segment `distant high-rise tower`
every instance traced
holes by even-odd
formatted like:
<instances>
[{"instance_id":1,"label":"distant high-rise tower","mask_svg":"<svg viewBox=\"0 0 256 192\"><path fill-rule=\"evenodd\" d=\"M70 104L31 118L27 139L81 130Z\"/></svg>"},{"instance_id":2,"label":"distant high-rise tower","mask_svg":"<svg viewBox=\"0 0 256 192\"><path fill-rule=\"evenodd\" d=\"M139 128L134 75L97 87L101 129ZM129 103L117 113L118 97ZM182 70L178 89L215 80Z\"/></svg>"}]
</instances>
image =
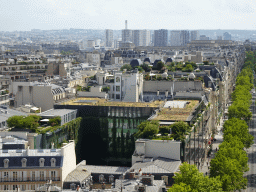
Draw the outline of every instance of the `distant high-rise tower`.
<instances>
[{"instance_id":1,"label":"distant high-rise tower","mask_svg":"<svg viewBox=\"0 0 256 192\"><path fill-rule=\"evenodd\" d=\"M159 47L163 47L167 46L168 40L168 30L166 29L162 29L158 30L155 30L154 33L154 46Z\"/></svg>"},{"instance_id":2,"label":"distant high-rise tower","mask_svg":"<svg viewBox=\"0 0 256 192\"><path fill-rule=\"evenodd\" d=\"M112 47L113 45L113 30L109 29L107 29L106 28L105 33L106 47Z\"/></svg>"},{"instance_id":3,"label":"distant high-rise tower","mask_svg":"<svg viewBox=\"0 0 256 192\"><path fill-rule=\"evenodd\" d=\"M148 46L150 43L150 31L148 30L133 30L133 42L135 46Z\"/></svg>"},{"instance_id":4,"label":"distant high-rise tower","mask_svg":"<svg viewBox=\"0 0 256 192\"><path fill-rule=\"evenodd\" d=\"M126 21L125 19L125 29L128 29L127 19Z\"/></svg>"},{"instance_id":5,"label":"distant high-rise tower","mask_svg":"<svg viewBox=\"0 0 256 192\"><path fill-rule=\"evenodd\" d=\"M136 47L138 46L142 46L142 30L133 30L133 42Z\"/></svg>"},{"instance_id":6,"label":"distant high-rise tower","mask_svg":"<svg viewBox=\"0 0 256 192\"><path fill-rule=\"evenodd\" d=\"M142 30L142 46L149 46L150 42L150 31L148 30Z\"/></svg>"},{"instance_id":7,"label":"distant high-rise tower","mask_svg":"<svg viewBox=\"0 0 256 192\"><path fill-rule=\"evenodd\" d=\"M187 45L188 42L189 44L189 31L185 30L179 31L181 30L174 30L172 31L171 32L171 46L183 46Z\"/></svg>"},{"instance_id":8,"label":"distant high-rise tower","mask_svg":"<svg viewBox=\"0 0 256 192\"><path fill-rule=\"evenodd\" d=\"M188 44L189 42L189 31L185 30L182 30L181 33L181 38L180 36L181 40L181 46L184 46Z\"/></svg>"},{"instance_id":9,"label":"distant high-rise tower","mask_svg":"<svg viewBox=\"0 0 256 192\"><path fill-rule=\"evenodd\" d=\"M132 30L127 29L127 20L125 20L125 29L122 30L122 42L133 42L133 35Z\"/></svg>"},{"instance_id":10,"label":"distant high-rise tower","mask_svg":"<svg viewBox=\"0 0 256 192\"><path fill-rule=\"evenodd\" d=\"M231 40L231 34L227 32L226 31L223 35L224 40Z\"/></svg>"},{"instance_id":11,"label":"distant high-rise tower","mask_svg":"<svg viewBox=\"0 0 256 192\"><path fill-rule=\"evenodd\" d=\"M194 30L192 31L191 32L191 41L198 40L199 40L199 31L195 30Z\"/></svg>"},{"instance_id":12,"label":"distant high-rise tower","mask_svg":"<svg viewBox=\"0 0 256 192\"><path fill-rule=\"evenodd\" d=\"M173 30L172 32L171 30L171 43L170 41L171 45L172 46L181 46L181 37L180 39L181 35L181 31L177 30Z\"/></svg>"}]
</instances>

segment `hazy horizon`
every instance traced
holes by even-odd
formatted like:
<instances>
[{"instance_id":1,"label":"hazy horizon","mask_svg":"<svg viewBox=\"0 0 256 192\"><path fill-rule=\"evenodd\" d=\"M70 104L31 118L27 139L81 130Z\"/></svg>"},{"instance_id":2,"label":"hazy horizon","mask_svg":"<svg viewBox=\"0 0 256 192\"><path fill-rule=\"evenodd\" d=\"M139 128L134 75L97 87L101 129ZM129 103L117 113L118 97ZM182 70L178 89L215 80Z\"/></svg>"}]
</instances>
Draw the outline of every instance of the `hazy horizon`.
<instances>
[{"instance_id":1,"label":"hazy horizon","mask_svg":"<svg viewBox=\"0 0 256 192\"><path fill-rule=\"evenodd\" d=\"M100 29L98 30L108 29L119 30L124 29L125 20L128 20L128 29L147 29L152 30L157 29L182 30L255 30L256 2L251 0L196 0L192 1L186 0L176 0L172 2L165 0L153 1L139 0L141 1L127 0L100 0L96 1L88 0L87 1L77 0L70 1L66 0L10 0L1 2L0 23L1 26L0 31L30 31L31 29L50 30L71 29L69 28L82 29Z\"/></svg>"}]
</instances>

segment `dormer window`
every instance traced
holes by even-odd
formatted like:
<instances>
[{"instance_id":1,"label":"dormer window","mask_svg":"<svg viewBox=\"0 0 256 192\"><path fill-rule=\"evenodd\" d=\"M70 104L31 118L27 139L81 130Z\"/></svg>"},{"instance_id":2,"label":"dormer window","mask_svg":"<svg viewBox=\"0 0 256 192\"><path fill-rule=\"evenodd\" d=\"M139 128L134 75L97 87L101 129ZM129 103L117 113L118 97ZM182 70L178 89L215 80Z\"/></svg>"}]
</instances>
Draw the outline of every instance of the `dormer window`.
<instances>
[{"instance_id":1,"label":"dormer window","mask_svg":"<svg viewBox=\"0 0 256 192\"><path fill-rule=\"evenodd\" d=\"M21 161L22 163L22 167L26 167L27 161L26 157L25 159L24 157Z\"/></svg>"},{"instance_id":2,"label":"dormer window","mask_svg":"<svg viewBox=\"0 0 256 192\"><path fill-rule=\"evenodd\" d=\"M116 82L120 82L120 77L116 77Z\"/></svg>"},{"instance_id":3,"label":"dormer window","mask_svg":"<svg viewBox=\"0 0 256 192\"><path fill-rule=\"evenodd\" d=\"M44 160L44 158L40 158L39 161L39 163L40 167L44 167L45 158Z\"/></svg>"},{"instance_id":4,"label":"dormer window","mask_svg":"<svg viewBox=\"0 0 256 192\"><path fill-rule=\"evenodd\" d=\"M4 161L4 168L8 168L9 166L9 159L4 159L3 163Z\"/></svg>"},{"instance_id":5,"label":"dormer window","mask_svg":"<svg viewBox=\"0 0 256 192\"><path fill-rule=\"evenodd\" d=\"M56 165L56 159L55 158L51 158L51 167L55 167Z\"/></svg>"}]
</instances>

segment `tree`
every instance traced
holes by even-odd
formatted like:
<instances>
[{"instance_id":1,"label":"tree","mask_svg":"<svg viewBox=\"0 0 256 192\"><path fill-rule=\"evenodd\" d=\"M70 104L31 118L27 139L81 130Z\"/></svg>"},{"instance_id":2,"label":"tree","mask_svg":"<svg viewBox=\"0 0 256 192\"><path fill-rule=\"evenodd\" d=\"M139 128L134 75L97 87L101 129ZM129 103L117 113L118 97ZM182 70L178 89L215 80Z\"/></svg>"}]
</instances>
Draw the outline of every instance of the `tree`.
<instances>
[{"instance_id":1,"label":"tree","mask_svg":"<svg viewBox=\"0 0 256 192\"><path fill-rule=\"evenodd\" d=\"M23 127L26 128L30 129L34 131L36 131L36 130L39 126L38 120L39 122L40 118L40 117L36 115L32 115L25 117L23 120Z\"/></svg>"},{"instance_id":2,"label":"tree","mask_svg":"<svg viewBox=\"0 0 256 192\"><path fill-rule=\"evenodd\" d=\"M173 186L169 188L168 192L192 192L192 191L189 185L186 185L185 183L182 183L178 184L174 184Z\"/></svg>"},{"instance_id":3,"label":"tree","mask_svg":"<svg viewBox=\"0 0 256 192\"><path fill-rule=\"evenodd\" d=\"M24 116L11 116L13 117L9 117L7 120L8 127L23 128L24 120L22 120L26 117Z\"/></svg>"},{"instance_id":4,"label":"tree","mask_svg":"<svg viewBox=\"0 0 256 192\"><path fill-rule=\"evenodd\" d=\"M159 127L159 133L161 133L161 135L168 134L170 133L170 126L163 126Z\"/></svg>"},{"instance_id":5,"label":"tree","mask_svg":"<svg viewBox=\"0 0 256 192\"><path fill-rule=\"evenodd\" d=\"M221 186L220 177L212 178L207 177L209 176L204 176L203 173L199 172L195 165L191 165L185 162L180 166L180 172L175 174L174 178L175 184L181 185L180 187L184 188L188 190L191 188L191 191L196 192L213 192L213 191L217 192L222 191ZM177 185L176 187L179 189Z\"/></svg>"},{"instance_id":6,"label":"tree","mask_svg":"<svg viewBox=\"0 0 256 192\"><path fill-rule=\"evenodd\" d=\"M151 67L148 65L144 63L144 64L141 65L141 66L144 70L146 72L150 72L151 71Z\"/></svg>"},{"instance_id":7,"label":"tree","mask_svg":"<svg viewBox=\"0 0 256 192\"><path fill-rule=\"evenodd\" d=\"M135 135L135 137L140 138L150 138L154 136L154 135L158 133L159 122L157 121L145 121L141 123L138 127L139 130L138 131Z\"/></svg>"},{"instance_id":8,"label":"tree","mask_svg":"<svg viewBox=\"0 0 256 192\"><path fill-rule=\"evenodd\" d=\"M248 103L245 102L247 101L240 100L233 102L233 103L228 109L228 117L229 119L234 118L236 118L247 121L248 122L252 116L252 112L249 110L249 106Z\"/></svg>"},{"instance_id":9,"label":"tree","mask_svg":"<svg viewBox=\"0 0 256 192\"><path fill-rule=\"evenodd\" d=\"M252 97L250 91L245 87L241 85L237 85L235 90L232 94L232 101L235 102L233 101L243 100L248 101L248 104L251 104L249 103Z\"/></svg>"},{"instance_id":10,"label":"tree","mask_svg":"<svg viewBox=\"0 0 256 192\"><path fill-rule=\"evenodd\" d=\"M247 184L247 179L243 177L243 174L242 167L239 162L235 159L232 159L228 157L226 157L222 154L221 154L212 159L210 165L210 175L211 177L215 177L220 176L220 179L222 183L222 189L225 191L232 191L236 190L245 189L245 188Z\"/></svg>"},{"instance_id":11,"label":"tree","mask_svg":"<svg viewBox=\"0 0 256 192\"><path fill-rule=\"evenodd\" d=\"M252 84L249 76L238 76L236 80L236 85L240 85L243 86L249 90L251 90L253 88L253 84Z\"/></svg>"},{"instance_id":12,"label":"tree","mask_svg":"<svg viewBox=\"0 0 256 192\"><path fill-rule=\"evenodd\" d=\"M222 155L228 158L232 159L236 159L239 163L241 166L243 172L245 172L249 170L248 165L248 158L246 152L242 149L240 148L242 143L241 142L239 139L234 141L233 141L230 143L225 143L220 145L218 153L217 152L216 157L217 159L219 155Z\"/></svg>"},{"instance_id":13,"label":"tree","mask_svg":"<svg viewBox=\"0 0 256 192\"><path fill-rule=\"evenodd\" d=\"M226 136L225 134L225 140L220 144L219 148L225 147L223 148L229 148L233 147L238 149L243 150L244 146L243 142L242 142L238 136L232 136L231 134L227 134Z\"/></svg>"},{"instance_id":14,"label":"tree","mask_svg":"<svg viewBox=\"0 0 256 192\"><path fill-rule=\"evenodd\" d=\"M161 61L160 60L157 64L156 68L158 69L156 70L160 70L164 67L164 63Z\"/></svg>"},{"instance_id":15,"label":"tree","mask_svg":"<svg viewBox=\"0 0 256 192\"><path fill-rule=\"evenodd\" d=\"M191 64L187 64L182 70L184 72L192 72L194 69Z\"/></svg>"},{"instance_id":16,"label":"tree","mask_svg":"<svg viewBox=\"0 0 256 192\"><path fill-rule=\"evenodd\" d=\"M137 68L140 73L141 71L141 74L144 70L141 66L137 66L134 68Z\"/></svg>"},{"instance_id":17,"label":"tree","mask_svg":"<svg viewBox=\"0 0 256 192\"><path fill-rule=\"evenodd\" d=\"M125 69L128 71L132 70L132 66L130 64L126 64L124 65L119 69L122 71Z\"/></svg>"},{"instance_id":18,"label":"tree","mask_svg":"<svg viewBox=\"0 0 256 192\"><path fill-rule=\"evenodd\" d=\"M52 126L57 126L61 125L61 117L57 116L57 117L50 119L49 120L48 124Z\"/></svg>"},{"instance_id":19,"label":"tree","mask_svg":"<svg viewBox=\"0 0 256 192\"><path fill-rule=\"evenodd\" d=\"M150 80L150 78L151 78L149 74L146 74L145 76L145 80Z\"/></svg>"},{"instance_id":20,"label":"tree","mask_svg":"<svg viewBox=\"0 0 256 192\"><path fill-rule=\"evenodd\" d=\"M243 143L246 148L249 148L253 143L254 138L249 132L247 123L243 120L241 120L237 118L232 118L226 121L225 122L223 127L224 137L223 136L225 142L226 138L226 137L230 137L229 134L234 137L238 137L241 142Z\"/></svg>"},{"instance_id":21,"label":"tree","mask_svg":"<svg viewBox=\"0 0 256 192\"><path fill-rule=\"evenodd\" d=\"M209 61L203 61L204 66L205 65L209 65Z\"/></svg>"},{"instance_id":22,"label":"tree","mask_svg":"<svg viewBox=\"0 0 256 192\"><path fill-rule=\"evenodd\" d=\"M177 122L171 125L171 129L173 134L174 134L174 139L177 140L183 140L185 138L184 135L188 134L189 130L190 132L190 128L189 126L186 122L180 121L178 122Z\"/></svg>"}]
</instances>

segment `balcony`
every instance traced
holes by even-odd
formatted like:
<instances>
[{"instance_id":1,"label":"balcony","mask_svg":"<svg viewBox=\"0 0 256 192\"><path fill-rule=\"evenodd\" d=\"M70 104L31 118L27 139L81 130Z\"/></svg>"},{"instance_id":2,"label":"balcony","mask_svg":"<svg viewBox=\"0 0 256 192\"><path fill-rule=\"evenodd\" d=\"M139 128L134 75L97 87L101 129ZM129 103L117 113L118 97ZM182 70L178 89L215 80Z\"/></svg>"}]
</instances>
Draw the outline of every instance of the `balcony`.
<instances>
[{"instance_id":1,"label":"balcony","mask_svg":"<svg viewBox=\"0 0 256 192\"><path fill-rule=\"evenodd\" d=\"M42 181L46 182L50 180L55 181L60 181L60 177L36 177L32 178L28 177L26 178L11 178L13 179L9 178L0 178L0 182L35 182Z\"/></svg>"}]
</instances>

